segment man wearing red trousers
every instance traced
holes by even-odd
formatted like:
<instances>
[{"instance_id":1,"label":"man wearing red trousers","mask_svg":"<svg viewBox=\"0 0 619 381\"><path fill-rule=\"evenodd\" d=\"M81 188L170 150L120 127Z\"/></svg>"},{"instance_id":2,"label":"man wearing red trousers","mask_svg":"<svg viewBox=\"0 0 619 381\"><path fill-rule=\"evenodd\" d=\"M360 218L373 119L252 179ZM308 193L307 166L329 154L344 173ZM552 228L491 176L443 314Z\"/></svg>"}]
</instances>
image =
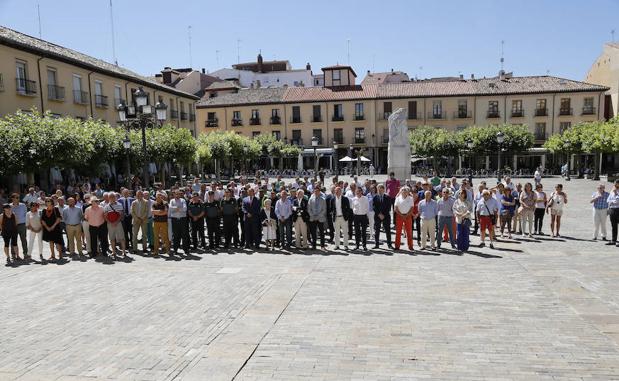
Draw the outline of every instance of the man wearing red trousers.
<instances>
[{"instance_id":1,"label":"man wearing red trousers","mask_svg":"<svg viewBox=\"0 0 619 381\"><path fill-rule=\"evenodd\" d=\"M395 250L399 250L401 242L401 237L402 229L404 226L409 250L413 251L412 226L412 221L416 218L418 213L415 207L413 198L410 194L410 189L407 187L403 187L399 195L396 197L394 205L396 230Z\"/></svg>"}]
</instances>

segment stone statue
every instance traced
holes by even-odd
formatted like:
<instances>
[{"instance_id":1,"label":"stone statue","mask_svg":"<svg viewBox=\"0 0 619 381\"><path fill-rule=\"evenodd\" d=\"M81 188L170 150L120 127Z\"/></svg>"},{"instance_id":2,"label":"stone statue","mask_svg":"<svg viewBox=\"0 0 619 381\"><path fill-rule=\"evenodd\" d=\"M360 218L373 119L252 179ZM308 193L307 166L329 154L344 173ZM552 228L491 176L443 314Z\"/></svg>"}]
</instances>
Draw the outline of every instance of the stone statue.
<instances>
[{"instance_id":1,"label":"stone statue","mask_svg":"<svg viewBox=\"0 0 619 381\"><path fill-rule=\"evenodd\" d=\"M411 154L408 127L406 123L407 118L406 109L399 108L389 116L388 122L389 128L388 157L388 173L395 172L395 178L402 182L407 179L410 179L411 169Z\"/></svg>"}]
</instances>

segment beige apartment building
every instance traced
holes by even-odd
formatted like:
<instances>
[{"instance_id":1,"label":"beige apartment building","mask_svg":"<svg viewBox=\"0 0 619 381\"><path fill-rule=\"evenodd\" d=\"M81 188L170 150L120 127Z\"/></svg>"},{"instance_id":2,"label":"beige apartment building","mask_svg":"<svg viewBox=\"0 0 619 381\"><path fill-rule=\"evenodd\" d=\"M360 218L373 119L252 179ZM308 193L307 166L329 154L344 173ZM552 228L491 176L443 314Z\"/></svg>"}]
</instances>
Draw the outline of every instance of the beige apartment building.
<instances>
[{"instance_id":1,"label":"beige apartment building","mask_svg":"<svg viewBox=\"0 0 619 381\"><path fill-rule=\"evenodd\" d=\"M609 88L605 95L605 117L609 119L619 114L619 43L614 42L605 44L602 52L592 65L586 76L585 81L605 86Z\"/></svg>"},{"instance_id":2,"label":"beige apartment building","mask_svg":"<svg viewBox=\"0 0 619 381\"><path fill-rule=\"evenodd\" d=\"M199 97L159 83L123 68L64 47L0 26L0 116L34 108L51 112L55 116L69 116L86 119L91 118L104 120L115 126L118 119L116 107L121 101L132 102L133 93L141 86L147 93L150 105L162 101L168 106L167 121L181 128L186 128L196 135L195 112L195 104Z\"/></svg>"},{"instance_id":3,"label":"beige apartment building","mask_svg":"<svg viewBox=\"0 0 619 381\"><path fill-rule=\"evenodd\" d=\"M549 136L579 122L603 119L603 95L608 87L549 76L516 77L502 73L498 77L477 79L451 78L440 80L423 80L395 83L355 85L355 72L348 66L324 67L325 87L269 89L241 89L236 93L201 100L197 105L197 124L200 132L227 130L250 136L268 133L293 144L305 147L309 161L313 155L311 140L315 135L319 140L322 167L332 166L331 154L336 160L361 148L363 154L372 160L377 168L387 168L388 116L398 108L407 109L409 128L425 125L456 131L472 126L509 123L527 125L535 137L536 148L523 155L513 156L513 168L547 165L548 154L540 147ZM476 158L476 168L494 168L496 157Z\"/></svg>"}]
</instances>

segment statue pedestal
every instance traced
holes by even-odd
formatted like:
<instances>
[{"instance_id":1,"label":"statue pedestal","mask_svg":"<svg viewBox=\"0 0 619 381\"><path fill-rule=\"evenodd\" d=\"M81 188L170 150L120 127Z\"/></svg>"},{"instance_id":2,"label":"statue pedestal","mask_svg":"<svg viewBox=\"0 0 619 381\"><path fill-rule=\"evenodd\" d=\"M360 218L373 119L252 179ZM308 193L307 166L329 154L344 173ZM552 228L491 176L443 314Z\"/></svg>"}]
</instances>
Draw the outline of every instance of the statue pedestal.
<instances>
[{"instance_id":1,"label":"statue pedestal","mask_svg":"<svg viewBox=\"0 0 619 381\"><path fill-rule=\"evenodd\" d=\"M411 152L409 138L409 133L407 125L407 114L403 108L400 108L390 115L388 120L389 128L388 159L388 173L394 172L395 178L404 183L405 180L410 179L411 173Z\"/></svg>"},{"instance_id":2,"label":"statue pedestal","mask_svg":"<svg viewBox=\"0 0 619 381\"><path fill-rule=\"evenodd\" d=\"M410 179L411 175L411 172L410 167L388 167L388 173L394 172L395 178L401 181L402 186L406 180Z\"/></svg>"}]
</instances>

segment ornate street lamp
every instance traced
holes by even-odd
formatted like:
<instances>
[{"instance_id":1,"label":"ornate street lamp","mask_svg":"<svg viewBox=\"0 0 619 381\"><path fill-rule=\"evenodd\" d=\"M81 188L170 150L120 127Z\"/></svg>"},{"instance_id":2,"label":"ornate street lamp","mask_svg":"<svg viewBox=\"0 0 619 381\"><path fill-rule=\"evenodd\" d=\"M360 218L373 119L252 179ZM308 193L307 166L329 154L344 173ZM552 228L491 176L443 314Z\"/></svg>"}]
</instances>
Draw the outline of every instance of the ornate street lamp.
<instances>
[{"instance_id":1,"label":"ornate street lamp","mask_svg":"<svg viewBox=\"0 0 619 381\"><path fill-rule=\"evenodd\" d=\"M128 131L123 141L123 146L125 150L126 156L126 181L128 186L130 186L130 158L129 154L131 146L131 142L129 138Z\"/></svg>"},{"instance_id":2,"label":"ornate street lamp","mask_svg":"<svg viewBox=\"0 0 619 381\"><path fill-rule=\"evenodd\" d=\"M334 154L333 152L334 164L334 169L336 177L338 176L338 153L337 151L339 147L338 143L335 141L333 141L333 146Z\"/></svg>"},{"instance_id":3,"label":"ornate street lamp","mask_svg":"<svg viewBox=\"0 0 619 381\"><path fill-rule=\"evenodd\" d=\"M146 131L147 126L161 125L167 118L167 105L162 101L158 102L154 108L156 112L154 116L152 105L148 105L148 96L141 86L133 93L134 103L127 104L123 101L117 107L119 121L129 129L133 127L141 129L142 135L142 144L143 154L145 159L143 171L144 185L146 189L149 185L149 171L147 158ZM131 143L128 141L129 147ZM125 142L123 142L126 149Z\"/></svg>"},{"instance_id":4,"label":"ornate street lamp","mask_svg":"<svg viewBox=\"0 0 619 381\"><path fill-rule=\"evenodd\" d=\"M311 143L314 150L315 162L315 176L317 175L318 171L318 164L317 147L319 144L319 138L315 136L313 136L311 140Z\"/></svg>"},{"instance_id":5,"label":"ornate street lamp","mask_svg":"<svg viewBox=\"0 0 619 381\"><path fill-rule=\"evenodd\" d=\"M502 178L501 177L501 161L502 145L504 141L504 134L500 131L499 131L496 136L496 140L498 144L498 156L497 177L497 182L501 182Z\"/></svg>"},{"instance_id":6,"label":"ornate street lamp","mask_svg":"<svg viewBox=\"0 0 619 381\"><path fill-rule=\"evenodd\" d=\"M568 139L565 140L565 145L567 148L567 156L566 171L566 175L565 180L567 181L571 181L570 174L570 168L571 154L570 156L571 148L571 141Z\"/></svg>"}]
</instances>

